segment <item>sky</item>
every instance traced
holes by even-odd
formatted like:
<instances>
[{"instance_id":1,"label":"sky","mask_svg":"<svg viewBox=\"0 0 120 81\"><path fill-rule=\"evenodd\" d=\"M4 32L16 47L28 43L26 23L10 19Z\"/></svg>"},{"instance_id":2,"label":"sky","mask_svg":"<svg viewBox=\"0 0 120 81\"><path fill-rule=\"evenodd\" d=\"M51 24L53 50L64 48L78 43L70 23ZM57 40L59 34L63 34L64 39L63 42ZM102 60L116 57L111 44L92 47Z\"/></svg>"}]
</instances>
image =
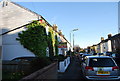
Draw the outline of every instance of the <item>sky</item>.
<instances>
[{"instance_id":1,"label":"sky","mask_svg":"<svg viewBox=\"0 0 120 81\"><path fill-rule=\"evenodd\" d=\"M110 34L114 35L118 33L118 3L116 2L16 2L19 4L39 14L45 18L51 25L56 24L57 24L59 30L63 30L62 31L68 41L70 41L70 32L74 29L78 28L80 30L72 32L72 35L74 32L74 35L75 45L79 45L82 48L86 48L87 46L91 46L100 42L102 36L103 37L105 38L103 39L107 39L107 35ZM73 36L71 39L72 40L73 40Z\"/></svg>"}]
</instances>

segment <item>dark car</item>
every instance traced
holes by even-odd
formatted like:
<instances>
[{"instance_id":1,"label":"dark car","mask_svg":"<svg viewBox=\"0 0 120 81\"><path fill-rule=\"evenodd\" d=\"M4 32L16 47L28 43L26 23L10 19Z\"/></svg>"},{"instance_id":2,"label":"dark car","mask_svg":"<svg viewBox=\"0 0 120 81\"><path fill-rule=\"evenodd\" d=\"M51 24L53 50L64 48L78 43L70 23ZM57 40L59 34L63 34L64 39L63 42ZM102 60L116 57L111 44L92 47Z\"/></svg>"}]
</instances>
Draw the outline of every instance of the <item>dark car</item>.
<instances>
[{"instance_id":1,"label":"dark car","mask_svg":"<svg viewBox=\"0 0 120 81\"><path fill-rule=\"evenodd\" d=\"M105 54L101 53L97 53L98 56L103 56Z\"/></svg>"},{"instance_id":2,"label":"dark car","mask_svg":"<svg viewBox=\"0 0 120 81\"><path fill-rule=\"evenodd\" d=\"M111 56L116 62L120 64L120 54L115 54L114 52Z\"/></svg>"},{"instance_id":3,"label":"dark car","mask_svg":"<svg viewBox=\"0 0 120 81\"><path fill-rule=\"evenodd\" d=\"M86 58L86 56L91 56L93 54L83 54L81 58L82 58L82 60L83 62Z\"/></svg>"},{"instance_id":4,"label":"dark car","mask_svg":"<svg viewBox=\"0 0 120 81\"><path fill-rule=\"evenodd\" d=\"M93 55L97 55L97 53L93 53Z\"/></svg>"},{"instance_id":5,"label":"dark car","mask_svg":"<svg viewBox=\"0 0 120 81\"><path fill-rule=\"evenodd\" d=\"M104 56L111 56L112 54L112 52L104 52Z\"/></svg>"},{"instance_id":6,"label":"dark car","mask_svg":"<svg viewBox=\"0 0 120 81\"><path fill-rule=\"evenodd\" d=\"M10 61L21 62L30 62L38 57L18 57L13 59Z\"/></svg>"}]
</instances>

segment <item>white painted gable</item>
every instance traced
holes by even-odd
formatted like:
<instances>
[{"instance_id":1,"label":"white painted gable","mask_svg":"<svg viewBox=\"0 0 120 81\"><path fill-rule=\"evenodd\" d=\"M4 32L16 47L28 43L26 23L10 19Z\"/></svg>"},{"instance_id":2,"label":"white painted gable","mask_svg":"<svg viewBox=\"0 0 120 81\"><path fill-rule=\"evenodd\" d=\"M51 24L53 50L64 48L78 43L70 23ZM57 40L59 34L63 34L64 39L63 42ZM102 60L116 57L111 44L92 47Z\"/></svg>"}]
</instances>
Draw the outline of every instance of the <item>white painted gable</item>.
<instances>
[{"instance_id":1,"label":"white painted gable","mask_svg":"<svg viewBox=\"0 0 120 81\"><path fill-rule=\"evenodd\" d=\"M4 0L0 2L0 28L1 26L0 31L1 31L0 34L1 34L16 28L19 27L20 27L33 21L34 20L39 20L37 19L42 17L41 16L27 9L22 7L15 3L5 0ZM2 36L0 36L1 41L0 41L2 44L2 59L5 60L11 60L17 57L30 56L35 56L34 54L22 46L16 39L18 37L18 33L24 30L25 30L24 26L23 28L21 28L6 34ZM7 5L6 3L7 1Z\"/></svg>"},{"instance_id":2,"label":"white painted gable","mask_svg":"<svg viewBox=\"0 0 120 81\"><path fill-rule=\"evenodd\" d=\"M3 27L1 28L7 30L2 32L4 33L5 32L8 30L15 29L13 28L19 27L26 24L31 22L33 20L38 20L38 16L41 16L36 14L37 13L34 13L31 11L27 9L17 5L18 4L5 0L6 1L3 0L0 4L0 14L1 12L0 16L0 20L1 18L0 23L0 27ZM5 3L7 3L6 7L5 4Z\"/></svg>"}]
</instances>

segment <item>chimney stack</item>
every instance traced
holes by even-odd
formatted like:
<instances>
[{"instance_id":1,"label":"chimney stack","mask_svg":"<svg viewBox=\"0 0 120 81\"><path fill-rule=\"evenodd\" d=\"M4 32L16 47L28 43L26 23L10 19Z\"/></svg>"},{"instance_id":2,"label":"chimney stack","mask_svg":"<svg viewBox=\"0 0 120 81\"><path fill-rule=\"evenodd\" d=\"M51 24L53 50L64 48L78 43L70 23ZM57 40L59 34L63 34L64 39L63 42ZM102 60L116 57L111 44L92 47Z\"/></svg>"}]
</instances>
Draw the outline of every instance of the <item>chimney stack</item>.
<instances>
[{"instance_id":1,"label":"chimney stack","mask_svg":"<svg viewBox=\"0 0 120 81\"><path fill-rule=\"evenodd\" d=\"M112 36L112 34L108 34L108 38L111 38Z\"/></svg>"},{"instance_id":2,"label":"chimney stack","mask_svg":"<svg viewBox=\"0 0 120 81\"><path fill-rule=\"evenodd\" d=\"M59 31L59 35L62 35L62 31L60 29Z\"/></svg>"},{"instance_id":3,"label":"chimney stack","mask_svg":"<svg viewBox=\"0 0 120 81\"><path fill-rule=\"evenodd\" d=\"M56 24L53 24L53 29L54 31L58 31L58 28Z\"/></svg>"},{"instance_id":4,"label":"chimney stack","mask_svg":"<svg viewBox=\"0 0 120 81\"><path fill-rule=\"evenodd\" d=\"M104 39L104 37L101 37L101 41L105 40Z\"/></svg>"}]
</instances>

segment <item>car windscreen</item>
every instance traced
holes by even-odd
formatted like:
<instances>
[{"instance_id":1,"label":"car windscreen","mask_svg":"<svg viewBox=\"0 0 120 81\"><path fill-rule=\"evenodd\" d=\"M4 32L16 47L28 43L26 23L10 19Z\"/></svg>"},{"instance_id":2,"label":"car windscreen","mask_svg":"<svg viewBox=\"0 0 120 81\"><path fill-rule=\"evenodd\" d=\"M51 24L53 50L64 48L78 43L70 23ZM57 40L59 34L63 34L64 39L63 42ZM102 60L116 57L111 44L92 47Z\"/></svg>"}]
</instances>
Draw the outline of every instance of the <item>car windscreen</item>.
<instances>
[{"instance_id":1,"label":"car windscreen","mask_svg":"<svg viewBox=\"0 0 120 81\"><path fill-rule=\"evenodd\" d=\"M89 65L89 66L94 67L111 67L115 66L115 65L114 61L110 58L90 58Z\"/></svg>"}]
</instances>

